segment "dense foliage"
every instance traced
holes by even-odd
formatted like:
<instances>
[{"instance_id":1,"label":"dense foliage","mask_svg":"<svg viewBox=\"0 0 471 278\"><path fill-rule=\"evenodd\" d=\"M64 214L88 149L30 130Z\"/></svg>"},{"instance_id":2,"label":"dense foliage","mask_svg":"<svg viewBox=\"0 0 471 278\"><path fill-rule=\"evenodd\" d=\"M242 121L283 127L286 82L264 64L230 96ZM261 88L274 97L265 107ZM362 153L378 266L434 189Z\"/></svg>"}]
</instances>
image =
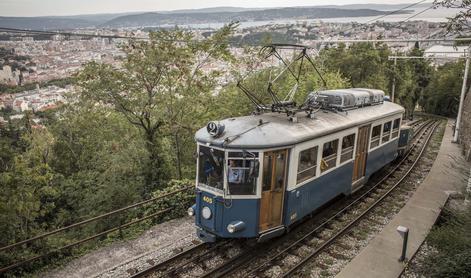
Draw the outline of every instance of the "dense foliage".
<instances>
[{"instance_id":1,"label":"dense foliage","mask_svg":"<svg viewBox=\"0 0 471 278\"><path fill-rule=\"evenodd\" d=\"M466 210L445 210L445 215L442 216L442 223L433 229L427 237L427 243L433 247L435 251L427 256L421 270L422 274L426 277L437 278L454 278L469 277L471 270L471 240L470 236L471 230L471 207L467 206Z\"/></svg>"}]
</instances>

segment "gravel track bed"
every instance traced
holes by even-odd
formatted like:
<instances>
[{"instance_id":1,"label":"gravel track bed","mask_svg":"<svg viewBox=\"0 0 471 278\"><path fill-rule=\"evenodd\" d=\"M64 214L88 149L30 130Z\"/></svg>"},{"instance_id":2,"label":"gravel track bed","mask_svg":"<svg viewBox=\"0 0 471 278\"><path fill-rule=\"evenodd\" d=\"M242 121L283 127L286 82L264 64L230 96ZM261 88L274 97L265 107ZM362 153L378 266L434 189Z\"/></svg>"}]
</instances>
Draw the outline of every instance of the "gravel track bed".
<instances>
[{"instance_id":1,"label":"gravel track bed","mask_svg":"<svg viewBox=\"0 0 471 278\"><path fill-rule=\"evenodd\" d=\"M151 263L157 263L166 259L176 252L193 244L200 241L195 235L194 220L191 216L168 221L154 226L135 239L116 242L87 254L71 261L64 266L38 275L40 277L50 277L54 278L71 277L95 277L99 278L118 277L129 277L128 269L136 269L140 270L149 267Z\"/></svg>"}]
</instances>

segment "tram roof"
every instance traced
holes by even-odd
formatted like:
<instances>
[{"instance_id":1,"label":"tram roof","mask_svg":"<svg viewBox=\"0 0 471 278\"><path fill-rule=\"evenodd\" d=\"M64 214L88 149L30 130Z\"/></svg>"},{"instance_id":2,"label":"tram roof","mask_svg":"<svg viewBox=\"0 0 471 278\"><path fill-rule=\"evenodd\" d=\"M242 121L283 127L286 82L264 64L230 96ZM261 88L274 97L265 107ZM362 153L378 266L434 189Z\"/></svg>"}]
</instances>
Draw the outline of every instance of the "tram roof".
<instances>
[{"instance_id":1,"label":"tram roof","mask_svg":"<svg viewBox=\"0 0 471 278\"><path fill-rule=\"evenodd\" d=\"M348 112L318 111L315 115L315 119L308 118L304 112L298 112L297 122L289 121L288 117L284 114L276 113L267 113L226 119L218 122L225 125L224 133L219 137L215 138L210 135L205 127L197 131L195 137L196 141L205 144L209 143L211 146L228 148L229 149L257 149L274 148L293 145L356 126L369 123L379 119L404 112L404 108L397 104L389 102L350 110ZM261 120L264 124L259 124Z\"/></svg>"}]
</instances>

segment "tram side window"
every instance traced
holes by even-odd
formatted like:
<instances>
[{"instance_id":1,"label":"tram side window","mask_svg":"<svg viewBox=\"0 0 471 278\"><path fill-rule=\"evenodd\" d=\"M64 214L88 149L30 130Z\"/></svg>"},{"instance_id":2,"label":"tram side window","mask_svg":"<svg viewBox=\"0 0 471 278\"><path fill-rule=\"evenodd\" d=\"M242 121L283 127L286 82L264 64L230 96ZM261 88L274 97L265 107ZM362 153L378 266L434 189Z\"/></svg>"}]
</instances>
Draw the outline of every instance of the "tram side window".
<instances>
[{"instance_id":1,"label":"tram side window","mask_svg":"<svg viewBox=\"0 0 471 278\"><path fill-rule=\"evenodd\" d=\"M390 137L391 126L391 122L386 122L385 124L384 122L383 128L383 132L382 143L387 142L389 141Z\"/></svg>"},{"instance_id":2,"label":"tram side window","mask_svg":"<svg viewBox=\"0 0 471 278\"><path fill-rule=\"evenodd\" d=\"M355 138L355 134L353 134L343 137L342 143L342 147L341 158L340 163L342 163L353 158L354 146Z\"/></svg>"},{"instance_id":3,"label":"tram side window","mask_svg":"<svg viewBox=\"0 0 471 278\"><path fill-rule=\"evenodd\" d=\"M312 148L304 150L299 153L298 165L297 176L297 183L300 183L313 177L315 177L317 169L317 160L318 148L317 146Z\"/></svg>"},{"instance_id":4,"label":"tram side window","mask_svg":"<svg viewBox=\"0 0 471 278\"><path fill-rule=\"evenodd\" d=\"M258 175L258 169L259 165L258 160L258 154L247 157L236 155L232 155L235 153L229 153L227 169L227 178L229 193L232 195L255 195Z\"/></svg>"},{"instance_id":5,"label":"tram side window","mask_svg":"<svg viewBox=\"0 0 471 278\"><path fill-rule=\"evenodd\" d=\"M379 146L380 141L381 129L381 125L376 125L378 126L374 126L372 130L371 141L371 145L370 149L374 148L378 146Z\"/></svg>"},{"instance_id":6,"label":"tram side window","mask_svg":"<svg viewBox=\"0 0 471 278\"><path fill-rule=\"evenodd\" d=\"M400 119L398 118L399 119L395 119L393 123L393 129L391 138L393 139L399 136L399 131Z\"/></svg>"},{"instance_id":7,"label":"tram side window","mask_svg":"<svg viewBox=\"0 0 471 278\"><path fill-rule=\"evenodd\" d=\"M321 163L321 172L327 171L328 170L336 166L337 155L338 151L338 139L334 140L326 143L324 143Z\"/></svg>"}]
</instances>

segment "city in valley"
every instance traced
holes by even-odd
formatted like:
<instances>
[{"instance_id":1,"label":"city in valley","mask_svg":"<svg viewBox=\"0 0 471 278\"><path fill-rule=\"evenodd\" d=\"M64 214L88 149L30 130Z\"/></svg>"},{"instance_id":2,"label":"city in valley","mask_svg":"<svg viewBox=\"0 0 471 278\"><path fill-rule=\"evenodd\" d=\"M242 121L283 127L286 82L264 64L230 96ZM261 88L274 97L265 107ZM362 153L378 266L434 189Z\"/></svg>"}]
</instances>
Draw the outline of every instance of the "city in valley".
<instances>
[{"instance_id":1,"label":"city in valley","mask_svg":"<svg viewBox=\"0 0 471 278\"><path fill-rule=\"evenodd\" d=\"M66 101L65 94L75 92L69 78L89 62L107 63L119 68L123 53L119 47L128 39L118 38L110 38L106 36L148 38L148 32L158 27L128 28L119 29L86 29L70 30L71 35L46 35L34 36L26 34L19 35L0 32L0 83L3 87L0 97L0 109L9 111L10 116L0 115L0 122L6 123L10 119L18 119L26 111L36 112L54 108ZM277 22L236 29L231 50L235 56L243 54L242 45L252 45L269 37L275 39L281 38L282 42L293 43L312 46L319 50L325 47L334 46L339 44L329 42L343 39L364 40L381 38L395 40L414 38L436 38L448 35L443 22L416 21L398 22L345 23L317 21L297 20L293 23ZM446 55L451 57L462 55L464 47L457 48L441 43L427 42L420 45L425 49L425 56L441 56L445 54L436 53L437 49L441 51L449 50L457 53ZM208 71L218 69L227 73L219 79L222 85L232 80L230 74L226 69L226 64L216 63L206 67ZM398 53L404 53L413 48L414 43L397 41L387 44ZM203 38L217 29L199 26L199 28L190 28L197 38ZM26 86L30 89L18 93L18 89ZM60 83L60 86L48 85L51 81ZM91 38L82 35L98 35ZM8 93L13 87L16 93ZM442 60L437 63L442 63L447 60Z\"/></svg>"}]
</instances>

